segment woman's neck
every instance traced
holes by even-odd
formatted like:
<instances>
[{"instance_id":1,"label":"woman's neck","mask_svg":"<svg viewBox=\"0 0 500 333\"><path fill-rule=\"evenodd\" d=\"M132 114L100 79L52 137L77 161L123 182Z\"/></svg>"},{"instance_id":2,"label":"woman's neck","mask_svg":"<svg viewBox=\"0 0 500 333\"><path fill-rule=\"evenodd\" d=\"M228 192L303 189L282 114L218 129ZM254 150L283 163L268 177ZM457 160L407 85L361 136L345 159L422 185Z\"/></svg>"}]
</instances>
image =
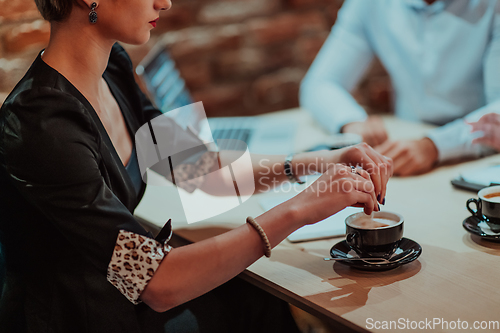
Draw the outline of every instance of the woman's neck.
<instances>
[{"instance_id":1,"label":"woman's neck","mask_svg":"<svg viewBox=\"0 0 500 333\"><path fill-rule=\"evenodd\" d=\"M42 56L43 61L63 75L67 79L89 100L88 96L98 96L102 85L102 76L106 68L113 43L113 41L103 41L92 35L92 31L87 27L80 27L74 25L51 23L51 37L48 45Z\"/></svg>"}]
</instances>

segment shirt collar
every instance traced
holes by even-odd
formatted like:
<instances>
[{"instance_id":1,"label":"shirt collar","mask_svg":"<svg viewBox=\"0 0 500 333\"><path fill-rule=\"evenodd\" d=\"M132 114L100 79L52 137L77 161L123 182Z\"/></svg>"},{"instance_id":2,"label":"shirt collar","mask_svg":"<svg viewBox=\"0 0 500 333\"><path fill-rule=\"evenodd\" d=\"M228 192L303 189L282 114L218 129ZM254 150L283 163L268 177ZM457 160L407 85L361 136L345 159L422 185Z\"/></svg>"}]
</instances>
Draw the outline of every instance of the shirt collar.
<instances>
[{"instance_id":1,"label":"shirt collar","mask_svg":"<svg viewBox=\"0 0 500 333\"><path fill-rule=\"evenodd\" d=\"M425 2L425 0L405 0L406 4L416 10L421 11L428 12L432 14L438 13L444 10L447 1L445 0L438 0L434 2L434 3L430 5Z\"/></svg>"}]
</instances>

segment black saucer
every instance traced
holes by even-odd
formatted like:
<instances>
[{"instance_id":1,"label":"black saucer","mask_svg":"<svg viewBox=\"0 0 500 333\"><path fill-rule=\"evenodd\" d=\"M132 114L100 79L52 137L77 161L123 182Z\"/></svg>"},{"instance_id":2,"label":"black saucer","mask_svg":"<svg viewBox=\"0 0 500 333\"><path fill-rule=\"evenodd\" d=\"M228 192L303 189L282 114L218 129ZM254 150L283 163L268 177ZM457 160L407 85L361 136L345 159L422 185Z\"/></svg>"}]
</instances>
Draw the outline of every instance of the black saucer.
<instances>
[{"instance_id":1,"label":"black saucer","mask_svg":"<svg viewBox=\"0 0 500 333\"><path fill-rule=\"evenodd\" d=\"M347 265L360 270L377 271L389 270L411 262L418 258L422 252L421 246L413 240L403 237L398 248L394 254L398 254L410 248L414 250L413 253L404 259L398 262L377 264L364 262L359 260L352 260L338 261L339 263ZM359 257L357 253L348 246L347 242L344 240L332 246L330 253L332 258L342 258L348 255L354 258Z\"/></svg>"},{"instance_id":2,"label":"black saucer","mask_svg":"<svg viewBox=\"0 0 500 333\"><path fill-rule=\"evenodd\" d=\"M500 226L491 228L488 224L486 220L481 219L475 216L469 216L464 220L462 224L465 229L469 232L478 236L485 240L496 242L500 242Z\"/></svg>"}]
</instances>

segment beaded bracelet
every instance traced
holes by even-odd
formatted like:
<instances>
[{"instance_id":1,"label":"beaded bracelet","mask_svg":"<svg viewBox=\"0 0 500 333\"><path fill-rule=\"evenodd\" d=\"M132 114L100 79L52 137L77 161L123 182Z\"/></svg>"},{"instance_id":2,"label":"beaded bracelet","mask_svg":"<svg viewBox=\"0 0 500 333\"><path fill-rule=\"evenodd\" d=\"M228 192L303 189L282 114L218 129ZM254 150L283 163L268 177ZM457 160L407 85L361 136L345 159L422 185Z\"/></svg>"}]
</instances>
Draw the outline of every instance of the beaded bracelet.
<instances>
[{"instance_id":1,"label":"beaded bracelet","mask_svg":"<svg viewBox=\"0 0 500 333\"><path fill-rule=\"evenodd\" d=\"M247 217L246 222L250 224L259 234L264 244L264 252L265 256L269 258L271 255L271 245L265 232L261 226L251 217Z\"/></svg>"}]
</instances>

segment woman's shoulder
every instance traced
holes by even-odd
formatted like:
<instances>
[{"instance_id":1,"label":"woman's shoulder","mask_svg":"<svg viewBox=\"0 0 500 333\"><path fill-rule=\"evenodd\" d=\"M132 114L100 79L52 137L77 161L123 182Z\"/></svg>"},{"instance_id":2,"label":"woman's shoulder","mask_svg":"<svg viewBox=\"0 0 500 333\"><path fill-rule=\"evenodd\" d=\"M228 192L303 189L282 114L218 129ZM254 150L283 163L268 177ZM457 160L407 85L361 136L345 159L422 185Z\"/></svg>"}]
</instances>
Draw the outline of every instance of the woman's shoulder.
<instances>
[{"instance_id":1,"label":"woman's shoulder","mask_svg":"<svg viewBox=\"0 0 500 333\"><path fill-rule=\"evenodd\" d=\"M0 109L0 130L9 124L10 130L36 130L44 130L42 124L50 119L66 120L66 122L75 122L88 125L90 120L84 104L73 94L63 88L52 85L42 84L37 84L37 77L33 77L25 76L8 96Z\"/></svg>"},{"instance_id":2,"label":"woman's shoulder","mask_svg":"<svg viewBox=\"0 0 500 333\"><path fill-rule=\"evenodd\" d=\"M63 109L70 111L81 111L81 109L85 109L79 91L62 75L44 62L39 54L23 77L17 84L8 96L0 109L0 118L6 113L35 112L35 114L42 115L46 112L56 113Z\"/></svg>"},{"instance_id":3,"label":"woman's shoulder","mask_svg":"<svg viewBox=\"0 0 500 333\"><path fill-rule=\"evenodd\" d=\"M0 110L0 165L18 178L42 183L48 179L56 179L61 182L68 181L68 177L78 174L80 179L89 179L96 176L80 171L81 165L88 166L90 162L84 165L85 160L90 161L98 157L99 138L88 114L80 101L70 94L53 87L42 86L30 87L28 83L23 82L23 86L10 95Z\"/></svg>"},{"instance_id":4,"label":"woman's shoulder","mask_svg":"<svg viewBox=\"0 0 500 333\"><path fill-rule=\"evenodd\" d=\"M43 145L60 141L71 141L78 135L82 136L95 137L95 130L85 106L73 90L76 89L61 75L37 58L25 75L8 96L0 109L0 144L4 149L3 153L8 152L10 147L14 153L19 149L26 150L32 149L36 150Z\"/></svg>"}]
</instances>

